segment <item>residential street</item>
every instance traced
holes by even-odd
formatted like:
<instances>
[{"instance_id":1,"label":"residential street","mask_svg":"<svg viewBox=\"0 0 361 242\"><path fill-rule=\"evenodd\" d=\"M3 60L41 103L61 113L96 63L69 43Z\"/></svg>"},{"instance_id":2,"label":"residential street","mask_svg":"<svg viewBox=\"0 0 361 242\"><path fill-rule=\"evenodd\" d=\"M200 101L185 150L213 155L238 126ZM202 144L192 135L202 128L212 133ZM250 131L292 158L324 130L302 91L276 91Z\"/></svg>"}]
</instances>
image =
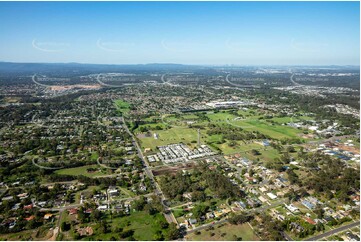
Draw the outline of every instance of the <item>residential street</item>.
<instances>
[{"instance_id":1,"label":"residential street","mask_svg":"<svg viewBox=\"0 0 361 242\"><path fill-rule=\"evenodd\" d=\"M322 239L338 233L345 230L358 226L360 226L360 221L356 221L356 222L346 225L340 227L324 233L320 235L314 236L305 240L306 241L313 241L320 240Z\"/></svg>"}]
</instances>

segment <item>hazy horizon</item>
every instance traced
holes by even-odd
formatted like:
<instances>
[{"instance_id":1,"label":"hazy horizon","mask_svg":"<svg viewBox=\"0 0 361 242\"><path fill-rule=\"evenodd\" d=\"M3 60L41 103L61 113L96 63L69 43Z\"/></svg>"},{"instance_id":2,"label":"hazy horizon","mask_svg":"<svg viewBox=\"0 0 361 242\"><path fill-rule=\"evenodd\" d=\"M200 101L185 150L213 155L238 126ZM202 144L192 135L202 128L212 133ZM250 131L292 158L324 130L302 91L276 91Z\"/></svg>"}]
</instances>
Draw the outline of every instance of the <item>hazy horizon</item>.
<instances>
[{"instance_id":1,"label":"hazy horizon","mask_svg":"<svg viewBox=\"0 0 361 242\"><path fill-rule=\"evenodd\" d=\"M2 27L2 37L0 41L0 49L2 62L31 63L71 63L125 65L131 64L170 63L188 65L217 66L233 65L238 66L292 66L296 65L311 66L347 65L360 66L360 7L359 2L0 2L0 20Z\"/></svg>"}]
</instances>

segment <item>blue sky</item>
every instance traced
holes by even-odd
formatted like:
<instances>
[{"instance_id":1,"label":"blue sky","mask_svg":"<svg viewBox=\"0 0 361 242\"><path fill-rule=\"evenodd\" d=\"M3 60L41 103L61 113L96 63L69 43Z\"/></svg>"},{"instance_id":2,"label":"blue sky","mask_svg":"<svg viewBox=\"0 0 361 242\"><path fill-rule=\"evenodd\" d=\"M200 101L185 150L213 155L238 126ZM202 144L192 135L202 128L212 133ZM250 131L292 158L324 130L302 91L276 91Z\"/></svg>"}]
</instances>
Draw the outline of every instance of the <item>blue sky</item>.
<instances>
[{"instance_id":1,"label":"blue sky","mask_svg":"<svg viewBox=\"0 0 361 242\"><path fill-rule=\"evenodd\" d=\"M321 65L329 64L344 65L360 65L360 9L359 2L0 2L0 60L16 62L71 62L117 64L160 63L205 64L215 65L222 64L249 65Z\"/></svg>"}]
</instances>

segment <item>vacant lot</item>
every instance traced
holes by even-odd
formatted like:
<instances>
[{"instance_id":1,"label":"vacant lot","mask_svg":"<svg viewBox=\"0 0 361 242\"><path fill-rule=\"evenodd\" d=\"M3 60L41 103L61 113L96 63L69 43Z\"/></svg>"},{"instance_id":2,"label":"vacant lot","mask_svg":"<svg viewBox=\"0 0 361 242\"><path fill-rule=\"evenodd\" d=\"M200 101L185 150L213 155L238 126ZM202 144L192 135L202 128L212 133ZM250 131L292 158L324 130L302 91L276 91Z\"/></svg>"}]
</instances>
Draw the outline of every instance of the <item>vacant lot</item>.
<instances>
[{"instance_id":1,"label":"vacant lot","mask_svg":"<svg viewBox=\"0 0 361 242\"><path fill-rule=\"evenodd\" d=\"M130 216L114 218L112 219L111 224L112 230L118 227L123 228L123 231L131 230L135 231L133 236L135 240L142 240L140 241L152 240L156 234L157 231L162 231L160 223L161 222L167 223L163 215L159 213L153 215L149 215L149 213L143 211L141 212L133 212ZM111 237L114 237L119 240L119 235L116 233L108 233L106 234L100 234L97 236L92 236L92 240L110 240Z\"/></svg>"},{"instance_id":2,"label":"vacant lot","mask_svg":"<svg viewBox=\"0 0 361 242\"><path fill-rule=\"evenodd\" d=\"M119 111L122 111L120 112L127 114L125 113L129 112L130 108L130 104L122 100L115 100L115 103Z\"/></svg>"},{"instance_id":3,"label":"vacant lot","mask_svg":"<svg viewBox=\"0 0 361 242\"><path fill-rule=\"evenodd\" d=\"M156 150L156 146L160 146L175 143L179 143L181 142L186 144L197 141L197 131L196 129L184 128L171 128L167 130L165 130L153 131L158 135L158 139L154 139L153 132L151 137L145 137L140 139L142 148L151 148L152 150Z\"/></svg>"},{"instance_id":4,"label":"vacant lot","mask_svg":"<svg viewBox=\"0 0 361 242\"><path fill-rule=\"evenodd\" d=\"M216 226L214 230L208 230L210 231L203 230L202 229L201 234L197 235L193 233L187 236L188 241L189 240L198 241L220 241L224 240L233 241L237 239L238 238L242 238L243 241L258 241L259 239L253 232L252 228L247 224L237 225L226 224L219 228Z\"/></svg>"},{"instance_id":5,"label":"vacant lot","mask_svg":"<svg viewBox=\"0 0 361 242\"><path fill-rule=\"evenodd\" d=\"M102 175L104 175L104 173L99 170L97 165L89 165L85 166L77 167L74 168L60 169L54 172L57 174L62 175L71 175L75 176L82 175L90 177L94 177ZM93 172L89 172L86 170L90 168L94 168L97 169L97 170Z\"/></svg>"}]
</instances>

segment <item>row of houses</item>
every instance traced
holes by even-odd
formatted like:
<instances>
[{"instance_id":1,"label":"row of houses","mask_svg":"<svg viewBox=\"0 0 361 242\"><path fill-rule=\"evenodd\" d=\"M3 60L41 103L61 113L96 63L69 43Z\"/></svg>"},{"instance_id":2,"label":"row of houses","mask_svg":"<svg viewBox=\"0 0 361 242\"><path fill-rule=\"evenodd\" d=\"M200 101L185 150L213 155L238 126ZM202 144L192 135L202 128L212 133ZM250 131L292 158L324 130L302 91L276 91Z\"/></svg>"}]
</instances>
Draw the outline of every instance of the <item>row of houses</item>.
<instances>
[{"instance_id":1,"label":"row of houses","mask_svg":"<svg viewBox=\"0 0 361 242\"><path fill-rule=\"evenodd\" d=\"M215 154L208 146L204 145L202 145L198 148L192 150L187 146L184 144L181 143L177 144L172 144L164 146L158 146L159 151L161 151L154 155L147 156L148 161L151 162L161 161L167 163L187 162L188 161L194 159L200 158L213 155Z\"/></svg>"}]
</instances>

